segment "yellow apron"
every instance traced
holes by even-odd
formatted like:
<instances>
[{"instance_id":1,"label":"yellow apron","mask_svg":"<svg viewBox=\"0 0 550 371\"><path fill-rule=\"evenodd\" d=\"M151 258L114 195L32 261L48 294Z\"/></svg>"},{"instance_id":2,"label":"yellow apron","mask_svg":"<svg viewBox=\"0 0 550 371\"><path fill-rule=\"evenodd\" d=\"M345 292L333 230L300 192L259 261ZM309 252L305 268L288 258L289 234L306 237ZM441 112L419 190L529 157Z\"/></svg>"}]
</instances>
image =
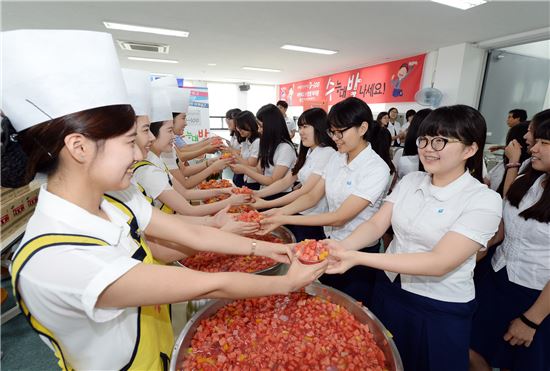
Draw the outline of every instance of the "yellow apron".
<instances>
[{"instance_id":1,"label":"yellow apron","mask_svg":"<svg viewBox=\"0 0 550 371\"><path fill-rule=\"evenodd\" d=\"M168 305L138 306L138 314L136 343L130 361L121 370L168 370L170 358L174 340L173 332L170 320L170 311ZM14 294L23 313L33 329L50 340L55 352L61 370L73 370L64 357L61 347L53 334L38 321L29 311L18 290L19 273L29 259L36 253L45 248L53 248L60 245L98 246L109 246L105 241L91 237L78 235L64 234L47 234L33 238L20 248L12 263L12 283L14 290ZM144 240L140 237L140 250L144 252L142 260L144 264L155 264L153 257ZM126 213L131 213L132 217L128 224L136 220L130 209L123 204L112 203Z\"/></svg>"},{"instance_id":2,"label":"yellow apron","mask_svg":"<svg viewBox=\"0 0 550 371\"><path fill-rule=\"evenodd\" d=\"M139 168L143 166L154 166L158 167L158 166L149 161L145 160L142 160L133 165L133 170L134 172ZM176 212L172 210L169 206L161 202L160 210L168 214L176 214ZM143 187L139 184L138 183L138 187L143 195L149 200L153 201L153 199L147 195ZM172 182L170 178L170 174L168 169L165 165L165 169L160 169L162 170L166 173L170 186L173 186Z\"/></svg>"}]
</instances>

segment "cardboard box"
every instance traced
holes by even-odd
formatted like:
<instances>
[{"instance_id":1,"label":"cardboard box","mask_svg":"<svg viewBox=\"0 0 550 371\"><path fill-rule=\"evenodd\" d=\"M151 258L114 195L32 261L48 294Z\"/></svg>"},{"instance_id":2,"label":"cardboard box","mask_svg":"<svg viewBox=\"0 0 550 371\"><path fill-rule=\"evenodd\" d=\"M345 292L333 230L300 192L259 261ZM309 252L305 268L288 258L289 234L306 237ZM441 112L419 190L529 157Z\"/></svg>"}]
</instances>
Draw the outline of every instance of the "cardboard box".
<instances>
[{"instance_id":1,"label":"cardboard box","mask_svg":"<svg viewBox=\"0 0 550 371\"><path fill-rule=\"evenodd\" d=\"M1 223L2 232L10 228L25 215L33 211L37 203L39 190L38 188L32 190L27 186L25 193L1 205Z\"/></svg>"}]
</instances>

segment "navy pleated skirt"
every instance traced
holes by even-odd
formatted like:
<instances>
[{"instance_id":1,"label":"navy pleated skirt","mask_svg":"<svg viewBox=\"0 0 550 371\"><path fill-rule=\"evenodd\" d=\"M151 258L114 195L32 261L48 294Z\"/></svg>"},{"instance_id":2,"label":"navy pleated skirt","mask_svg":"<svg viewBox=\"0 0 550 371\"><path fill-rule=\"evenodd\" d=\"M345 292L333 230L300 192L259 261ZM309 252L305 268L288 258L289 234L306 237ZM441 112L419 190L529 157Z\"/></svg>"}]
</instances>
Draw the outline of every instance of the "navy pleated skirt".
<instances>
[{"instance_id":1,"label":"navy pleated skirt","mask_svg":"<svg viewBox=\"0 0 550 371\"><path fill-rule=\"evenodd\" d=\"M506 266L497 272L493 271L482 280L476 282L476 295L479 307L474 317L471 339L471 348L483 356L488 363L495 368L506 368L515 371L519 370L532 371L550 371L550 317L546 318L540 325L535 335L530 347L511 345L503 339L511 321L517 318L534 304L541 291L528 288L509 281Z\"/></svg>"},{"instance_id":2,"label":"navy pleated skirt","mask_svg":"<svg viewBox=\"0 0 550 371\"><path fill-rule=\"evenodd\" d=\"M244 184L243 185L248 187L249 188L253 190L259 190L261 186L260 183L253 182L255 183L244 182Z\"/></svg>"},{"instance_id":3,"label":"navy pleated skirt","mask_svg":"<svg viewBox=\"0 0 550 371\"><path fill-rule=\"evenodd\" d=\"M371 309L391 333L401 356L406 371L467 371L469 366L469 347L471 323L476 306L475 300L465 303L444 302L412 293L401 288L399 277L392 283L384 272L379 272L376 279L373 301Z\"/></svg>"},{"instance_id":4,"label":"navy pleated skirt","mask_svg":"<svg viewBox=\"0 0 550 371\"><path fill-rule=\"evenodd\" d=\"M325 274L321 276L319 280L324 284L337 289L351 296L356 300L362 302L367 308L371 304L376 277L377 269L360 265L352 268L342 274ZM362 252L379 253L380 249L380 241L376 245L361 249Z\"/></svg>"},{"instance_id":5,"label":"navy pleated skirt","mask_svg":"<svg viewBox=\"0 0 550 371\"><path fill-rule=\"evenodd\" d=\"M232 178L233 184L237 187L241 187L245 184L244 179L244 174L234 174L233 179Z\"/></svg>"}]
</instances>

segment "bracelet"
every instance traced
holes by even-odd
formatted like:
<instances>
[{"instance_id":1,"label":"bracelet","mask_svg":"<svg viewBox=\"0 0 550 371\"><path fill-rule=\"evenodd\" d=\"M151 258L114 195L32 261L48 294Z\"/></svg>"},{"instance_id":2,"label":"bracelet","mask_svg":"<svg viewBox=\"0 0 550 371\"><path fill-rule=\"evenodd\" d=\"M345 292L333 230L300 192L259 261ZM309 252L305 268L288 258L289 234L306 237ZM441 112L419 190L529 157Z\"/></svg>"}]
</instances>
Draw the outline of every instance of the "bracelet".
<instances>
[{"instance_id":1,"label":"bracelet","mask_svg":"<svg viewBox=\"0 0 550 371\"><path fill-rule=\"evenodd\" d=\"M521 314L519 317L522 322L529 327L535 330L537 330L539 326L540 325L538 325L526 318L524 314Z\"/></svg>"},{"instance_id":2,"label":"bracelet","mask_svg":"<svg viewBox=\"0 0 550 371\"><path fill-rule=\"evenodd\" d=\"M257 247L257 242L253 240L252 243L250 256L254 256L255 255L256 245Z\"/></svg>"},{"instance_id":3,"label":"bracelet","mask_svg":"<svg viewBox=\"0 0 550 371\"><path fill-rule=\"evenodd\" d=\"M518 168L522 165L519 163L509 163L504 166L508 169L511 168Z\"/></svg>"}]
</instances>

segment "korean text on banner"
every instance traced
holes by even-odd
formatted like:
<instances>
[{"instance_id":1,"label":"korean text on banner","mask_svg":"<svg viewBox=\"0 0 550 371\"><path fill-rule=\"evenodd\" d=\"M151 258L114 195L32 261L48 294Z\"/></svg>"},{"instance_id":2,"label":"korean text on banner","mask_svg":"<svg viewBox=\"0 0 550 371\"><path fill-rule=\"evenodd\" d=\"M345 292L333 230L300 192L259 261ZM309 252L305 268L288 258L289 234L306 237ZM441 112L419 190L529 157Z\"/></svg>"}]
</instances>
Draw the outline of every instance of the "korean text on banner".
<instances>
[{"instance_id":1,"label":"korean text on banner","mask_svg":"<svg viewBox=\"0 0 550 371\"><path fill-rule=\"evenodd\" d=\"M333 105L351 96L357 97L369 103L412 102L415 94L419 89L426 55L424 54L377 65L286 84L279 86L279 99L286 100L290 106L311 106L320 103L324 105Z\"/></svg>"},{"instance_id":2,"label":"korean text on banner","mask_svg":"<svg viewBox=\"0 0 550 371\"><path fill-rule=\"evenodd\" d=\"M208 93L208 89L205 87L185 87L182 89L189 89L189 105L186 118L187 126L184 133L185 139L188 143L195 143L210 136L209 108Z\"/></svg>"}]
</instances>

